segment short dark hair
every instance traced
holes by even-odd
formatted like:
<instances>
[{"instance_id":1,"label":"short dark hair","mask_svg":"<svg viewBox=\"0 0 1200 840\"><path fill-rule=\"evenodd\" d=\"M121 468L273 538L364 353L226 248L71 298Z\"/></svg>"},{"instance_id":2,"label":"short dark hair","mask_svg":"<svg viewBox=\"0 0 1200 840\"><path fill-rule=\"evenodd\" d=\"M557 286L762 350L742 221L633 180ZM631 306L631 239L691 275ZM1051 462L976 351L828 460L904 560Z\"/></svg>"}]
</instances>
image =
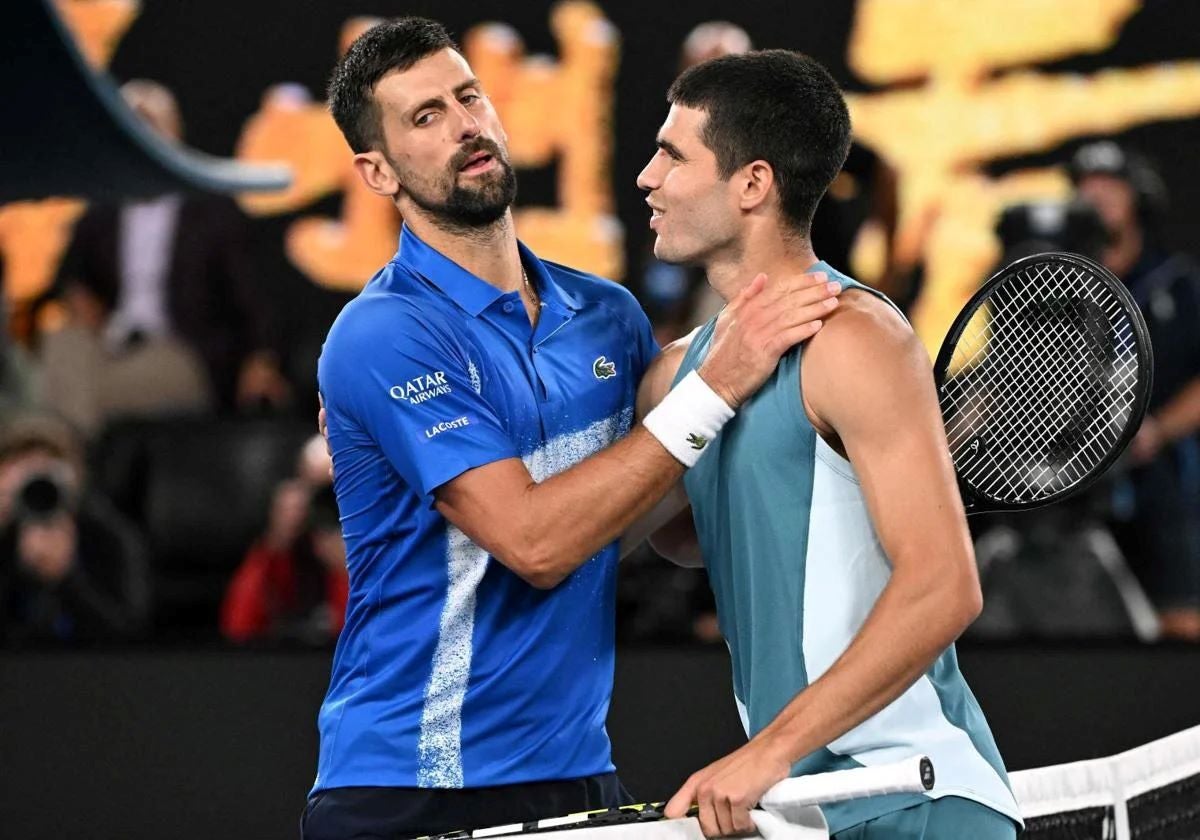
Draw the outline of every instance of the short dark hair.
<instances>
[{"instance_id":1,"label":"short dark hair","mask_svg":"<svg viewBox=\"0 0 1200 840\"><path fill-rule=\"evenodd\" d=\"M445 49L459 49L442 24L429 19L417 17L404 17L382 22L369 29L356 39L335 67L328 88L328 104L333 117L353 151L359 153L382 146L383 139L380 109L374 97L374 87L384 75L393 70L406 70L424 58Z\"/></svg>"},{"instance_id":2,"label":"short dark hair","mask_svg":"<svg viewBox=\"0 0 1200 840\"><path fill-rule=\"evenodd\" d=\"M698 64L678 76L667 95L668 102L706 112L702 142L715 154L720 176L727 179L741 166L762 159L773 167L783 215L801 235L808 236L815 207L844 164L851 144L850 115L838 85L822 65L802 53L776 49L724 56Z\"/></svg>"}]
</instances>

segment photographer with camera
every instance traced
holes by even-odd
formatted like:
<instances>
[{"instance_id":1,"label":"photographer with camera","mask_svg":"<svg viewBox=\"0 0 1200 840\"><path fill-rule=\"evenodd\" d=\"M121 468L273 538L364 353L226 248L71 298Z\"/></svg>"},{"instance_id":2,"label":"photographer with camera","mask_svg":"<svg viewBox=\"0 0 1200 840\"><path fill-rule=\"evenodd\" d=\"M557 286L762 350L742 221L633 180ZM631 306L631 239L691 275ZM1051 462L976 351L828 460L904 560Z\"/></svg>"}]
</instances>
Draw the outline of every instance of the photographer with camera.
<instances>
[{"instance_id":1,"label":"photographer with camera","mask_svg":"<svg viewBox=\"0 0 1200 840\"><path fill-rule=\"evenodd\" d=\"M348 592L348 576L337 503L330 481L330 458L323 438L319 434L308 441L299 454L296 475L278 484L263 533L251 546L229 584L221 607L220 625L223 636L236 643L287 642L322 645L335 641L344 623Z\"/></svg>"},{"instance_id":2,"label":"photographer with camera","mask_svg":"<svg viewBox=\"0 0 1200 840\"><path fill-rule=\"evenodd\" d=\"M87 492L81 445L69 427L51 417L33 416L10 421L0 428L0 640L9 645L48 642L73 643L134 638L143 631L149 607L146 556L139 536L106 501Z\"/></svg>"},{"instance_id":3,"label":"photographer with camera","mask_svg":"<svg viewBox=\"0 0 1200 840\"><path fill-rule=\"evenodd\" d=\"M1124 282L1144 314L1154 351L1154 380L1147 416L1127 452L1133 467L1118 491L1118 533L1159 612L1162 637L1200 643L1200 307L1200 268L1192 257L1166 248L1163 237L1170 199L1165 183L1148 159L1111 141L1098 141L1079 148L1068 168L1079 197L1095 207L1106 227L1107 239L1100 260Z\"/></svg>"}]
</instances>

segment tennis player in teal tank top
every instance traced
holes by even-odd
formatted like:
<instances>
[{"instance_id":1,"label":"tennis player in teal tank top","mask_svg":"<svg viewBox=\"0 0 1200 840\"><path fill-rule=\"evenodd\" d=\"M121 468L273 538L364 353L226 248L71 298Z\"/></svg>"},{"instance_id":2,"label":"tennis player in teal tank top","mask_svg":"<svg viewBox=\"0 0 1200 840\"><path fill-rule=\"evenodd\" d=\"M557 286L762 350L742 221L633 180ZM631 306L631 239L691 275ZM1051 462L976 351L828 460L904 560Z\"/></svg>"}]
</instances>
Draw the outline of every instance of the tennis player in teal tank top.
<instances>
[{"instance_id":1,"label":"tennis player in teal tank top","mask_svg":"<svg viewBox=\"0 0 1200 840\"><path fill-rule=\"evenodd\" d=\"M671 817L697 802L705 834L716 837L751 830L748 811L768 787L787 776L877 765L921 754L933 759L938 783L929 793L875 797L822 807L832 836L839 838L1013 838L1021 821L997 746L957 664L953 642L978 614L981 599L972 549L938 408L928 356L901 314L884 297L817 260L807 234L815 205L845 160L851 126L837 85L818 63L797 53L774 50L715 59L683 73L667 95L672 107L658 137L658 150L637 181L648 194L659 259L705 266L710 284L733 308L762 279L805 271L822 272L845 289L814 338L782 358L774 375L715 437L693 442L704 453L683 479L690 508L651 538L660 551L680 561L697 542L716 597L720 626L730 648L735 698L750 740L744 747L692 775L667 806ZM651 409L673 384L697 368L724 336L714 321L665 349L641 383L639 412Z\"/></svg>"}]
</instances>

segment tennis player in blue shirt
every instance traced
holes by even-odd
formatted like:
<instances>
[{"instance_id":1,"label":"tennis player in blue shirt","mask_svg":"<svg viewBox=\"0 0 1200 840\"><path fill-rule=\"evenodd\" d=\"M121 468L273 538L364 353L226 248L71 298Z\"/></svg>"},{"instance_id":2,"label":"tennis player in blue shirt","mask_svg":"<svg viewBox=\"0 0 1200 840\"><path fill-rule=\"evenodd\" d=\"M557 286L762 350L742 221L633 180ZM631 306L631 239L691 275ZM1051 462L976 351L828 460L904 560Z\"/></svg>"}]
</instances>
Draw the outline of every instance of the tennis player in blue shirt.
<instances>
[{"instance_id":1,"label":"tennis player in blue shirt","mask_svg":"<svg viewBox=\"0 0 1200 840\"><path fill-rule=\"evenodd\" d=\"M621 803L605 727L612 682L615 577L620 536L653 510L788 348L812 335L836 302L837 285L815 276L754 280L718 321L710 356L640 423L633 423L637 383L657 351L649 323L631 295L620 285L540 259L516 239L510 209L517 188L499 121L478 80L441 25L410 17L378 25L356 41L333 73L330 107L353 152L356 170L369 189L392 200L405 220L398 253L342 312L329 333L319 364L319 383L349 564L350 600L320 718L319 769L302 825L305 838L400 837L541 818Z\"/></svg>"}]
</instances>

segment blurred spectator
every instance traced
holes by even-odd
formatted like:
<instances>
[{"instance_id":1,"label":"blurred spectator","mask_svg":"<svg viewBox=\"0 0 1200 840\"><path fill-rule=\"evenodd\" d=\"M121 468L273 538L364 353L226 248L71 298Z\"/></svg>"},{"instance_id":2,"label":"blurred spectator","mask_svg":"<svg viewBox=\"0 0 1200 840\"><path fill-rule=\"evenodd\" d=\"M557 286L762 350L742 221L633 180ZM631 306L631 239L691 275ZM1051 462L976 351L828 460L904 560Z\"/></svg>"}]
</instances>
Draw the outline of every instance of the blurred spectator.
<instances>
[{"instance_id":1,"label":"blurred spectator","mask_svg":"<svg viewBox=\"0 0 1200 840\"><path fill-rule=\"evenodd\" d=\"M1069 201L1046 201L1008 206L1002 213L996 231L1002 244L1003 254L997 269L1020 258L1050 251L1067 251L1101 261L1108 234L1100 215L1092 205L1084 201L1076 199Z\"/></svg>"},{"instance_id":2,"label":"blurred spectator","mask_svg":"<svg viewBox=\"0 0 1200 840\"><path fill-rule=\"evenodd\" d=\"M46 402L91 434L113 417L202 411L214 405L222 409L284 403L289 393L269 338L272 313L256 299L258 278L250 257L246 220L230 199L206 196L165 195L152 199L90 209L79 221L54 292L67 314L66 328L47 335L42 344ZM154 82L134 79L121 89L128 103L158 133L173 143L182 139L182 122L172 93Z\"/></svg>"},{"instance_id":3,"label":"blurred spectator","mask_svg":"<svg viewBox=\"0 0 1200 840\"><path fill-rule=\"evenodd\" d=\"M1159 620L1104 521L1111 483L1103 484L1060 504L1019 514L991 515L976 523L980 533L975 548L984 600L983 612L967 632L969 637L990 639L1135 637L1147 641L1157 638ZM1108 237L1099 213L1083 201L1046 201L1009 206L1002 214L996 228L1003 250L1000 267L1020 258L1047 251L1068 251L1099 259Z\"/></svg>"},{"instance_id":4,"label":"blurred spectator","mask_svg":"<svg viewBox=\"0 0 1200 840\"><path fill-rule=\"evenodd\" d=\"M735 24L725 21L710 21L699 24L692 29L686 37L681 50L679 72L708 60L728 55L745 53L754 48L751 39L745 30Z\"/></svg>"},{"instance_id":5,"label":"blurred spectator","mask_svg":"<svg viewBox=\"0 0 1200 840\"><path fill-rule=\"evenodd\" d=\"M1162 179L1144 159L1108 140L1081 147L1071 161L1070 171L1080 197L1097 208L1109 235L1101 256L1104 263L1126 284L1145 315L1155 355L1154 386L1146 419L1130 447L1129 459L1134 466L1124 483L1126 525L1120 535L1160 613L1163 636L1200 641L1200 446L1196 433L1200 426L1200 269L1189 257L1167 252L1157 237L1168 198Z\"/></svg>"},{"instance_id":6,"label":"blurred spectator","mask_svg":"<svg viewBox=\"0 0 1200 840\"><path fill-rule=\"evenodd\" d=\"M899 181L894 170L868 147L854 141L841 171L817 206L812 223L810 239L819 250L819 258L838 269L854 275L851 258L861 230L866 226L874 227L883 245L883 273L873 284L890 297L904 311L908 311L915 299L907 272L900 272L895 265L893 247L898 215L897 185Z\"/></svg>"},{"instance_id":7,"label":"blurred spectator","mask_svg":"<svg viewBox=\"0 0 1200 840\"><path fill-rule=\"evenodd\" d=\"M229 585L221 610L221 631L230 641L293 640L316 645L334 640L343 626L348 592L345 549L341 534L338 510L329 475L329 459L323 439L317 435L302 448L297 467L297 477L282 482L276 490L265 532L248 552Z\"/></svg>"},{"instance_id":8,"label":"blurred spectator","mask_svg":"<svg viewBox=\"0 0 1200 840\"><path fill-rule=\"evenodd\" d=\"M127 639L137 636L144 628L149 606L145 552L138 534L102 499L86 490L81 445L67 425L50 417L29 416L9 421L0 431L0 637L8 644L51 641L70 642Z\"/></svg>"},{"instance_id":9,"label":"blurred spectator","mask_svg":"<svg viewBox=\"0 0 1200 840\"><path fill-rule=\"evenodd\" d=\"M33 359L20 344L14 341L8 328L9 322L7 307L3 304L4 292L0 287L0 336L0 424L33 407L37 398L37 374ZM0 277L4 273L0 264Z\"/></svg>"}]
</instances>

